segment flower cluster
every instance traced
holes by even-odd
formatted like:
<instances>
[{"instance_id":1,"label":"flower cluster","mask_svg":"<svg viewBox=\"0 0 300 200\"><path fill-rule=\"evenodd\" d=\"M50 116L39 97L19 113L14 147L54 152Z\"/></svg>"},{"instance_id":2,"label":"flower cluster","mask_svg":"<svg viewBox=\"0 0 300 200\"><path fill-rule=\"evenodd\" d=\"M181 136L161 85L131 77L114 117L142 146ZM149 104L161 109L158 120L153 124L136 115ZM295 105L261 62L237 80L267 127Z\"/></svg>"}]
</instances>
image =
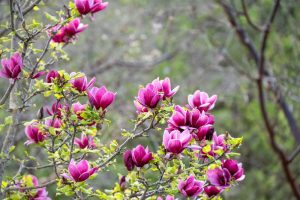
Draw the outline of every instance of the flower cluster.
<instances>
[{"instance_id":1,"label":"flower cluster","mask_svg":"<svg viewBox=\"0 0 300 200\"><path fill-rule=\"evenodd\" d=\"M154 80L153 79L152 83L147 84L146 87L140 89L136 98L136 102L135 100L134 103L137 109L137 113L146 112L149 110L147 109L152 109L156 108L161 101L166 99L168 98L170 99L175 95L179 88L179 86L175 87L172 91L171 88L170 78L166 78L163 80L159 80L159 78L158 78Z\"/></svg>"},{"instance_id":2,"label":"flower cluster","mask_svg":"<svg viewBox=\"0 0 300 200\"><path fill-rule=\"evenodd\" d=\"M33 186L34 187L38 187L39 185L38 179L35 176L31 175L24 175L20 181L15 185L19 190L22 193L25 191L21 188ZM30 192L26 192L26 199L35 200L50 200L52 199L48 197L48 193L46 190L46 188L39 188L34 191Z\"/></svg>"},{"instance_id":3,"label":"flower cluster","mask_svg":"<svg viewBox=\"0 0 300 200\"><path fill-rule=\"evenodd\" d=\"M196 162L207 163L208 167L204 171L206 175L205 180L201 174L198 175L195 171L185 179L180 179L178 183L178 191L186 198L190 197L195 198L199 196L205 196L209 198L219 195L225 189L230 187L232 183L241 181L245 178L243 166L235 160L229 159L222 160L220 164L210 165L211 160L219 160L224 155L230 152L232 148L230 140L230 136L223 134L218 135L214 130L215 117L209 112L214 108L217 98L216 94L210 97L207 93L197 90L194 94L188 96L188 105L184 107L177 105L174 106L174 111L167 121L167 125L162 137L162 145L165 157L161 157L163 161L162 166L175 160L181 160L185 157L189 158L191 162ZM156 79L139 90L138 96L134 102L138 114L145 117L144 113L150 113L154 116L160 116L170 100L178 90L178 87L171 90L170 80L167 78L163 80ZM149 151L147 146L146 150L142 145L138 145L135 149L124 151L123 157L124 163L128 171L133 171L135 167L141 168L148 164L150 160L154 159L155 155ZM175 199L170 194L165 199ZM179 169L178 173L183 173ZM161 156L158 153L156 156ZM157 198L162 200L162 197Z\"/></svg>"},{"instance_id":4,"label":"flower cluster","mask_svg":"<svg viewBox=\"0 0 300 200\"><path fill-rule=\"evenodd\" d=\"M75 39L77 34L84 31L84 30L89 26L81 23L79 18L76 18L74 19L65 25L57 25L52 28L48 30L48 34L51 38L53 42L58 43L67 43L71 42Z\"/></svg>"}]
</instances>

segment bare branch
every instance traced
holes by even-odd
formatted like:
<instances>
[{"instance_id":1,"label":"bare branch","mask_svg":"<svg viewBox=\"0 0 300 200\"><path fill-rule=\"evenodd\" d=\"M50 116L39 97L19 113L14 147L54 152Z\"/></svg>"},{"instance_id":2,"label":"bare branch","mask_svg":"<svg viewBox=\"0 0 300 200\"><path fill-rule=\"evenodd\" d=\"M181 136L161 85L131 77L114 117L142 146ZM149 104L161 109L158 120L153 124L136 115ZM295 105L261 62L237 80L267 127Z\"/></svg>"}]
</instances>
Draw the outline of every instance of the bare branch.
<instances>
[{"instance_id":1,"label":"bare branch","mask_svg":"<svg viewBox=\"0 0 300 200\"><path fill-rule=\"evenodd\" d=\"M257 68L259 68L260 58L260 56L254 45L254 44L250 38L245 30L238 24L236 14L229 5L226 4L224 0L217 0L218 3L222 6L225 13L226 14L231 25L235 30L238 37L241 43L245 46L249 53L251 57L255 62L257 66ZM272 92L276 99L276 102L282 110L285 116L292 134L296 141L297 141L298 145L300 145L300 131L296 121L283 95L281 90L276 81L269 85ZM264 68L263 70L264 76L271 77L272 77L270 73Z\"/></svg>"}]
</instances>

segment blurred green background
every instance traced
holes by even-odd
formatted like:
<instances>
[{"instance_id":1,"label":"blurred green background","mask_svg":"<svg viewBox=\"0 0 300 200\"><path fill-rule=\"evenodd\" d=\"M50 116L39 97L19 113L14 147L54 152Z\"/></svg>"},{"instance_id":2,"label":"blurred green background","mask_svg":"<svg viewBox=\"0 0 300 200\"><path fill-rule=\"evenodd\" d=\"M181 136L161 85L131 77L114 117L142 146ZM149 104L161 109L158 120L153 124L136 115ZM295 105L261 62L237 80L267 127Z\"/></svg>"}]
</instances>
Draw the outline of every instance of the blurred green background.
<instances>
[{"instance_id":1,"label":"blurred green background","mask_svg":"<svg viewBox=\"0 0 300 200\"><path fill-rule=\"evenodd\" d=\"M246 178L242 183L224 195L224 199L236 199L259 200L270 199L274 200L293 199L291 190L285 179L279 160L270 147L267 133L262 120L259 107L255 79L257 75L255 64L239 41L234 31L230 25L221 7L215 1L199 0L115 0L110 2L109 7L103 12L96 14L95 19L84 18L83 22L89 24L88 29L78 37L76 44L67 46L66 51L69 55L69 61L62 60L50 67L57 69L64 69L69 72L81 70L90 77L97 77L96 86L106 85L110 90L117 92L117 100L107 116L112 122L111 126L105 127L102 131L103 139L109 141L113 139L121 139L120 129L133 127L130 120L135 118L135 109L133 105L133 100L137 93L139 85L149 82L156 78L170 77L173 86L180 85L180 89L175 98L175 102L184 106L187 102L187 95L199 89L218 96L216 107L212 112L216 118L216 129L218 133L230 132L233 136L243 136L244 141L240 151L241 155L240 159L245 167ZM280 86L299 126L300 118L300 41L300 3L296 0L287 0L282 2L269 39L269 45L266 52L268 68ZM269 94L267 107L277 134L276 139L284 149L289 156L297 146L291 134L282 111L276 104L273 96ZM246 0L250 17L256 24L261 25L266 21L273 4L273 0ZM111 189L118 178L116 172L127 173L119 156L116 168L110 168L110 172L101 173L93 182L101 189ZM63 4L67 5L69 1L45 0L43 5L29 17L47 22L43 14L45 10L53 15ZM240 13L238 20L248 33L255 45L259 44L261 35L248 25L244 16ZM161 142L162 134L155 133L147 140L136 141L132 146L141 142L148 145L154 150ZM22 144L25 140L25 135L21 125L16 139L17 147L15 151L21 155L25 149ZM35 117L35 113L44 100L36 98L36 106L22 116L22 121L30 120ZM290 165L297 180L300 184L300 155ZM50 170L42 170L38 172L31 172L38 176L42 182L52 175ZM241 0L229 0L228 3L238 11L242 13ZM0 20L7 14L7 2L3 1L0 4ZM29 147L29 152L39 158L45 157L36 147ZM4 93L7 85L6 80L0 80L0 94ZM11 165L8 175L19 167ZM1 112L0 119L4 120L6 114ZM53 103L47 99L47 106Z\"/></svg>"}]
</instances>

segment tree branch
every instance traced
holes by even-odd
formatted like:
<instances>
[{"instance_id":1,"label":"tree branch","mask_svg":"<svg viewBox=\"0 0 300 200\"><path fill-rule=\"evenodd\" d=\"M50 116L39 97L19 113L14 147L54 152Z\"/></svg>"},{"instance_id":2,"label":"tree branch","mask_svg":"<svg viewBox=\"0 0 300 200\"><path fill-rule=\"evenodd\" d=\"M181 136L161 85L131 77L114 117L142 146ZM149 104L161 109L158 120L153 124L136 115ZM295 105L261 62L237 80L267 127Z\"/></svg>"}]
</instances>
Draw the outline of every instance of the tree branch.
<instances>
[{"instance_id":1,"label":"tree branch","mask_svg":"<svg viewBox=\"0 0 300 200\"><path fill-rule=\"evenodd\" d=\"M293 192L295 197L300 200L300 192L297 183L296 183L292 173L289 168L288 164L288 160L285 155L283 151L278 145L276 142L275 135L275 131L272 126L270 120L266 106L264 96L264 91L263 82L264 78L265 58L265 51L267 47L267 43L269 34L270 32L271 26L275 18L276 14L279 9L280 4L280 0L276 0L274 4L274 6L269 19L267 23L264 28L261 44L260 51L259 73L259 77L257 81L258 90L260 107L264 122L268 132L270 140L271 146L280 159L285 175Z\"/></svg>"}]
</instances>

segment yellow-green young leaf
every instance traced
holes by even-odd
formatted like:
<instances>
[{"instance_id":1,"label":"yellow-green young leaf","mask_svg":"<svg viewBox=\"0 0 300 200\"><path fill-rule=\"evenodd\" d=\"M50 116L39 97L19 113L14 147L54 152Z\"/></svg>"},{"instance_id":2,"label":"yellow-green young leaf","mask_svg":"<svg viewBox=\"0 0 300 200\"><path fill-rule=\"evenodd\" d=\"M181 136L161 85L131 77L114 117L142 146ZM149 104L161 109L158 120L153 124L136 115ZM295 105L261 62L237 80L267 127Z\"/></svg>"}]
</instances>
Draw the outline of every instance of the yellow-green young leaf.
<instances>
[{"instance_id":1,"label":"yellow-green young leaf","mask_svg":"<svg viewBox=\"0 0 300 200\"><path fill-rule=\"evenodd\" d=\"M5 188L7 186L7 182L3 181L2 182L2 188Z\"/></svg>"},{"instance_id":2,"label":"yellow-green young leaf","mask_svg":"<svg viewBox=\"0 0 300 200\"><path fill-rule=\"evenodd\" d=\"M5 123L5 125L9 125L13 123L13 119L12 116L7 116L9 117L6 117L4 121Z\"/></svg>"},{"instance_id":3,"label":"yellow-green young leaf","mask_svg":"<svg viewBox=\"0 0 300 200\"><path fill-rule=\"evenodd\" d=\"M9 153L11 153L15 148L15 146L11 146L9 149Z\"/></svg>"},{"instance_id":4,"label":"yellow-green young leaf","mask_svg":"<svg viewBox=\"0 0 300 200\"><path fill-rule=\"evenodd\" d=\"M38 6L34 6L33 9L34 11L38 11L39 9L39 7Z\"/></svg>"},{"instance_id":5,"label":"yellow-green young leaf","mask_svg":"<svg viewBox=\"0 0 300 200\"><path fill-rule=\"evenodd\" d=\"M63 98L63 95L61 94L55 94L53 95L57 98L55 99L59 99Z\"/></svg>"},{"instance_id":6,"label":"yellow-green young leaf","mask_svg":"<svg viewBox=\"0 0 300 200\"><path fill-rule=\"evenodd\" d=\"M0 132L2 132L2 131L5 126L4 124L0 124Z\"/></svg>"},{"instance_id":7,"label":"yellow-green young leaf","mask_svg":"<svg viewBox=\"0 0 300 200\"><path fill-rule=\"evenodd\" d=\"M230 137L230 139L228 141L230 145L234 148L240 146L242 144L243 138L244 137L236 138Z\"/></svg>"},{"instance_id":8,"label":"yellow-green young leaf","mask_svg":"<svg viewBox=\"0 0 300 200\"><path fill-rule=\"evenodd\" d=\"M53 91L47 91L45 92L44 93L45 98L46 97L51 96L52 92Z\"/></svg>"},{"instance_id":9,"label":"yellow-green young leaf","mask_svg":"<svg viewBox=\"0 0 300 200\"><path fill-rule=\"evenodd\" d=\"M54 16L46 12L45 11L45 15L48 20L55 22L59 22L59 20Z\"/></svg>"},{"instance_id":10,"label":"yellow-green young leaf","mask_svg":"<svg viewBox=\"0 0 300 200\"><path fill-rule=\"evenodd\" d=\"M209 145L207 145L203 147L202 150L204 153L207 153L211 151L211 146Z\"/></svg>"},{"instance_id":11,"label":"yellow-green young leaf","mask_svg":"<svg viewBox=\"0 0 300 200\"><path fill-rule=\"evenodd\" d=\"M97 195L99 198L100 199L101 199L105 200L109 198L106 194L99 190L96 190Z\"/></svg>"},{"instance_id":12,"label":"yellow-green young leaf","mask_svg":"<svg viewBox=\"0 0 300 200\"><path fill-rule=\"evenodd\" d=\"M217 149L219 150L214 150L214 154L215 153L220 156L221 155L225 152L221 149Z\"/></svg>"},{"instance_id":13,"label":"yellow-green young leaf","mask_svg":"<svg viewBox=\"0 0 300 200\"><path fill-rule=\"evenodd\" d=\"M49 129L48 129L50 134L55 136L56 134L55 128L53 127L49 127Z\"/></svg>"}]
</instances>

